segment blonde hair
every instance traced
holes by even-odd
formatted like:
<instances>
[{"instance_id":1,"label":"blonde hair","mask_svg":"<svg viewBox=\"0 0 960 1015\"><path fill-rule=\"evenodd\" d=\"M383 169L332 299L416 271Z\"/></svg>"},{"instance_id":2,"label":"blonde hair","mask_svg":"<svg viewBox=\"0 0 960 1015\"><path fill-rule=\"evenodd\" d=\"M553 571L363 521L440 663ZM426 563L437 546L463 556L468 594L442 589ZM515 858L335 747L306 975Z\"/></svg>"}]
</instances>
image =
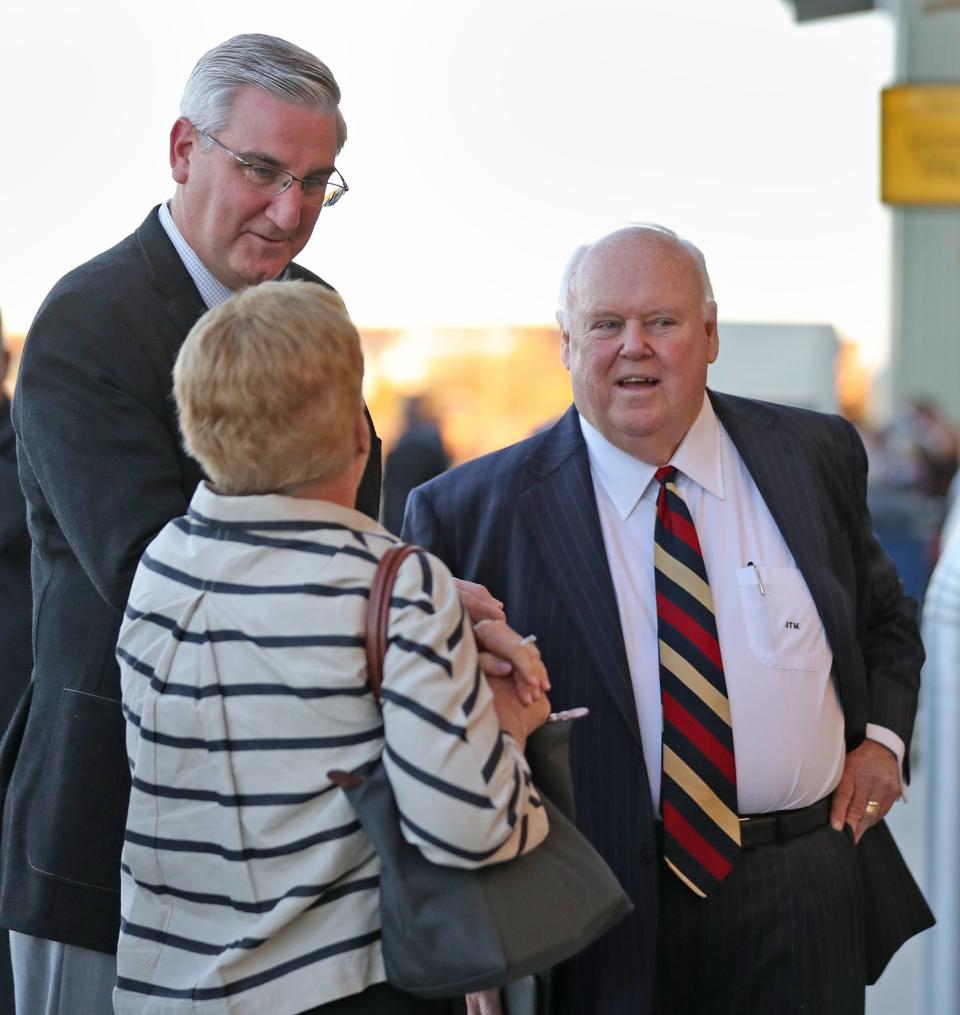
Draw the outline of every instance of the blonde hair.
<instances>
[{"instance_id":1,"label":"blonde hair","mask_svg":"<svg viewBox=\"0 0 960 1015\"><path fill-rule=\"evenodd\" d=\"M314 282L267 282L243 290L203 316L191 330L181 348L174 369L174 390L185 448L199 462L220 492L237 495L287 491L308 481L333 479L343 473L357 453L355 436L362 400L363 359L358 335L339 296Z\"/></svg>"}]
</instances>

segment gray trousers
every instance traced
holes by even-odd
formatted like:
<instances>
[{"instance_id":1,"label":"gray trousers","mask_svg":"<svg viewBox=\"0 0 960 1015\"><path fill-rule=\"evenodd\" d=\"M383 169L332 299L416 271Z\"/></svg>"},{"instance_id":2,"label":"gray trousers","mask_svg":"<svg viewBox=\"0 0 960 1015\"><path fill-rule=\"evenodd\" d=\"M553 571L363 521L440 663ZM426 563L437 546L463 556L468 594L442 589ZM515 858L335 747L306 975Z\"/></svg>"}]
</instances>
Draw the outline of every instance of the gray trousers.
<instances>
[{"instance_id":1,"label":"gray trousers","mask_svg":"<svg viewBox=\"0 0 960 1015\"><path fill-rule=\"evenodd\" d=\"M10 946L17 1015L113 1015L112 993L116 980L116 958L112 955L10 931Z\"/></svg>"}]
</instances>

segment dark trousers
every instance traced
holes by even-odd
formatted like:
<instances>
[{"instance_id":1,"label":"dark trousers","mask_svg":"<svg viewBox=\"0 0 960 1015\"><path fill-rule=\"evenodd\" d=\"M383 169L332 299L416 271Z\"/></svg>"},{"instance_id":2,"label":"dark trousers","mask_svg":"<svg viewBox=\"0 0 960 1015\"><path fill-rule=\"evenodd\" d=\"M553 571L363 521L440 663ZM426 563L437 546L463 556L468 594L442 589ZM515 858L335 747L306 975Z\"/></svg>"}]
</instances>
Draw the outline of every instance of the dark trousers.
<instances>
[{"instance_id":1,"label":"dark trousers","mask_svg":"<svg viewBox=\"0 0 960 1015\"><path fill-rule=\"evenodd\" d=\"M700 899L661 863L657 1000L656 1012L666 1015L863 1015L865 999L865 945L861 886L853 839L826 826L783 843L765 845L742 851L732 874L705 899Z\"/></svg>"},{"instance_id":2,"label":"dark trousers","mask_svg":"<svg viewBox=\"0 0 960 1015\"><path fill-rule=\"evenodd\" d=\"M445 1000L433 1001L415 997L401 992L385 983L380 983L362 992L309 1010L301 1015L450 1015L463 1010L459 1003Z\"/></svg>"}]
</instances>

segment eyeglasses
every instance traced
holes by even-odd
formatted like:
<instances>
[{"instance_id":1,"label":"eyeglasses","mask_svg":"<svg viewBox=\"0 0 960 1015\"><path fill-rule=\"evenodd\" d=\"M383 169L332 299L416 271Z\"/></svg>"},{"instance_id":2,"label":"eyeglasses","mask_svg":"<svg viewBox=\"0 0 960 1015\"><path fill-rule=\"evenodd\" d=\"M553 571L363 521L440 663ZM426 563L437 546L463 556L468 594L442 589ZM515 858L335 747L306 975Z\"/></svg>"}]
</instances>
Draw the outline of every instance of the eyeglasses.
<instances>
[{"instance_id":1,"label":"eyeglasses","mask_svg":"<svg viewBox=\"0 0 960 1015\"><path fill-rule=\"evenodd\" d=\"M344 178L334 167L328 175L305 178L299 178L284 170L250 162L228 148L207 131L198 129L198 133L211 141L243 167L243 175L248 184L256 190L269 195L277 196L287 191L294 182L301 183L304 204L328 207L336 203L349 188Z\"/></svg>"}]
</instances>

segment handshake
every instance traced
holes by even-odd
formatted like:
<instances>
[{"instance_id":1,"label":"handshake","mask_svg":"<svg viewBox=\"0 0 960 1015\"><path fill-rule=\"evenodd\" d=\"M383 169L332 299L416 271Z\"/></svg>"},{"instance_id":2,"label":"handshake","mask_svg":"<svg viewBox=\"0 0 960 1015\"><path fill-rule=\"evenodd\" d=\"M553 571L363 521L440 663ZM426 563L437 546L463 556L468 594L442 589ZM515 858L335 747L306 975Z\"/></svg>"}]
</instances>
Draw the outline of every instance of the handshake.
<instances>
[{"instance_id":1,"label":"handshake","mask_svg":"<svg viewBox=\"0 0 960 1015\"><path fill-rule=\"evenodd\" d=\"M533 634L522 637L506 623L502 603L493 597L484 585L455 578L463 605L471 620L479 651L479 661L494 696L494 703L502 729L516 739L523 749L529 735L546 722L556 719L575 719L587 715L587 709L575 709L562 713L551 713L546 692L550 690L550 682Z\"/></svg>"}]
</instances>

